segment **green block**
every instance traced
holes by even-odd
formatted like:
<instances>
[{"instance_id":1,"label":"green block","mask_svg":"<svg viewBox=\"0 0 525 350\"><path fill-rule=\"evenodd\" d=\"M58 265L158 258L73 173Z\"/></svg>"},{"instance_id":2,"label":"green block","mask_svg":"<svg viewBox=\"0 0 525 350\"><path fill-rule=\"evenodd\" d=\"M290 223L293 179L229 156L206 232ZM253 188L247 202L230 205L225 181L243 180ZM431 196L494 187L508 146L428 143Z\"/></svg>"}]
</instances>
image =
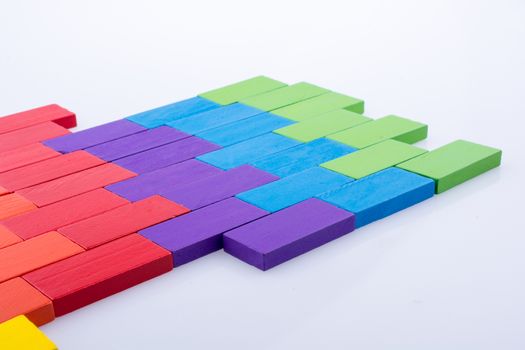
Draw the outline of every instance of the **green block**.
<instances>
[{"instance_id":1,"label":"green block","mask_svg":"<svg viewBox=\"0 0 525 350\"><path fill-rule=\"evenodd\" d=\"M398 165L398 167L436 180L436 193L441 193L472 178L500 165L501 161L502 151L494 148L462 140L458 140Z\"/></svg>"},{"instance_id":2,"label":"green block","mask_svg":"<svg viewBox=\"0 0 525 350\"><path fill-rule=\"evenodd\" d=\"M401 163L427 152L426 150L401 142L393 140L386 140L369 147L349 154L322 164L321 166L336 172L358 179Z\"/></svg>"},{"instance_id":3,"label":"green block","mask_svg":"<svg viewBox=\"0 0 525 350\"><path fill-rule=\"evenodd\" d=\"M246 98L261 94L287 86L287 84L281 82L264 76L260 76L229 85L200 94L199 96L207 99L222 105L226 105L234 103Z\"/></svg>"},{"instance_id":4,"label":"green block","mask_svg":"<svg viewBox=\"0 0 525 350\"><path fill-rule=\"evenodd\" d=\"M362 114L364 111L364 101L359 99L334 92L328 92L328 93L303 101L284 107L275 110L271 113L296 121L303 121L317 116L326 112L339 109L343 109Z\"/></svg>"},{"instance_id":5,"label":"green block","mask_svg":"<svg viewBox=\"0 0 525 350\"><path fill-rule=\"evenodd\" d=\"M274 132L287 137L303 142L308 142L334 133L346 129L371 121L371 119L360 114L348 111L344 109L338 109L307 120L303 121L275 130Z\"/></svg>"},{"instance_id":6,"label":"green block","mask_svg":"<svg viewBox=\"0 0 525 350\"><path fill-rule=\"evenodd\" d=\"M427 136L428 129L427 125L408 119L393 115L389 115L368 123L330 135L329 138L351 146L357 148L364 148L388 139L392 139L410 144L425 139Z\"/></svg>"},{"instance_id":7,"label":"green block","mask_svg":"<svg viewBox=\"0 0 525 350\"><path fill-rule=\"evenodd\" d=\"M320 95L329 92L329 90L307 83L301 82L276 90L255 96L240 100L239 102L265 111L270 111Z\"/></svg>"}]
</instances>

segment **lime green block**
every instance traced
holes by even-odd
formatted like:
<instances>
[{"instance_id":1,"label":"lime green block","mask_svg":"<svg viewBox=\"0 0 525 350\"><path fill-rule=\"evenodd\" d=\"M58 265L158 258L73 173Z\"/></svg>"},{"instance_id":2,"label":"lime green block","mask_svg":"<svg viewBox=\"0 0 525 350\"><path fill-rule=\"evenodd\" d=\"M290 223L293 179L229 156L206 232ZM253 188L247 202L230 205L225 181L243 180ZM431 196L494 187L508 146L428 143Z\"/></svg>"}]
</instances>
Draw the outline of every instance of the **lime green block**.
<instances>
[{"instance_id":1,"label":"lime green block","mask_svg":"<svg viewBox=\"0 0 525 350\"><path fill-rule=\"evenodd\" d=\"M389 115L368 123L330 135L329 138L357 148L364 148L388 139L392 139L411 144L424 139L427 137L428 127L424 124L394 115Z\"/></svg>"},{"instance_id":2,"label":"lime green block","mask_svg":"<svg viewBox=\"0 0 525 350\"><path fill-rule=\"evenodd\" d=\"M261 94L287 86L287 84L281 82L264 76L259 76L236 83L200 94L199 96L207 99L222 105L228 105L249 97Z\"/></svg>"},{"instance_id":3,"label":"lime green block","mask_svg":"<svg viewBox=\"0 0 525 350\"><path fill-rule=\"evenodd\" d=\"M427 152L426 150L401 142L393 140L387 140L382 142L361 150L349 154L322 164L323 167L351 177L357 179L367 176L371 174L396 165Z\"/></svg>"},{"instance_id":4,"label":"lime green block","mask_svg":"<svg viewBox=\"0 0 525 350\"><path fill-rule=\"evenodd\" d=\"M303 142L308 142L331 134L349 128L371 121L371 119L360 114L345 110L346 109L341 109L322 114L314 118L303 121L275 130L274 132L287 137Z\"/></svg>"},{"instance_id":5,"label":"lime green block","mask_svg":"<svg viewBox=\"0 0 525 350\"><path fill-rule=\"evenodd\" d=\"M293 85L248 98L240 100L239 102L265 111L272 111L278 108L282 107L308 99L329 92L329 90L307 83L301 82Z\"/></svg>"},{"instance_id":6,"label":"lime green block","mask_svg":"<svg viewBox=\"0 0 525 350\"><path fill-rule=\"evenodd\" d=\"M436 193L441 193L472 178L500 165L501 161L502 151L494 148L462 140L458 140L437 149L398 165L398 167L430 178L434 179L436 183Z\"/></svg>"},{"instance_id":7,"label":"lime green block","mask_svg":"<svg viewBox=\"0 0 525 350\"><path fill-rule=\"evenodd\" d=\"M334 92L328 92L328 93L303 101L284 107L272 111L272 113L295 121L304 121L330 111L339 109L343 109L362 114L364 111L364 101L359 99Z\"/></svg>"}]
</instances>

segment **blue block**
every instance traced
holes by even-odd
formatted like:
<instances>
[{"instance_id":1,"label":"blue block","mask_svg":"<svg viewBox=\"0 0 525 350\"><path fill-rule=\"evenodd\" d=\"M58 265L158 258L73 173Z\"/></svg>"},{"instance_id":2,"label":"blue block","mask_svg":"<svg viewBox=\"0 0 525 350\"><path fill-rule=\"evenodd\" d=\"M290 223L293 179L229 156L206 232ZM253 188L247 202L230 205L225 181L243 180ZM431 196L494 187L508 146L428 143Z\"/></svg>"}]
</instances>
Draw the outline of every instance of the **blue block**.
<instances>
[{"instance_id":1,"label":"blue block","mask_svg":"<svg viewBox=\"0 0 525 350\"><path fill-rule=\"evenodd\" d=\"M201 97L192 98L143 112L127 117L127 119L148 128L152 128L164 125L169 122L209 110L220 107L220 105Z\"/></svg>"},{"instance_id":2,"label":"blue block","mask_svg":"<svg viewBox=\"0 0 525 350\"><path fill-rule=\"evenodd\" d=\"M237 121L257 115L265 112L256 108L238 103L210 110L181 119L170 122L165 125L167 125L192 135Z\"/></svg>"},{"instance_id":3,"label":"blue block","mask_svg":"<svg viewBox=\"0 0 525 350\"><path fill-rule=\"evenodd\" d=\"M337 158L355 151L356 149L338 142L324 138L321 138L286 150L260 159L251 164L257 167L280 177L288 176L319 165L327 161Z\"/></svg>"},{"instance_id":4,"label":"blue block","mask_svg":"<svg viewBox=\"0 0 525 350\"><path fill-rule=\"evenodd\" d=\"M336 189L345 184L354 181L354 179L320 167L314 167L299 173L292 175L245 192L241 193L236 196L240 199L267 211L274 212L295 204L330 190Z\"/></svg>"},{"instance_id":5,"label":"blue block","mask_svg":"<svg viewBox=\"0 0 525 350\"><path fill-rule=\"evenodd\" d=\"M289 138L272 133L268 133L224 148L219 150L207 153L196 158L200 160L225 170L233 168L241 165L248 164L257 159L292 147L301 143Z\"/></svg>"},{"instance_id":6,"label":"blue block","mask_svg":"<svg viewBox=\"0 0 525 350\"><path fill-rule=\"evenodd\" d=\"M368 176L343 186L341 188L319 195L318 198L354 213L356 219L355 226L360 227L372 222L380 219L434 196L434 180L397 168L389 168Z\"/></svg>"},{"instance_id":7,"label":"blue block","mask_svg":"<svg viewBox=\"0 0 525 350\"><path fill-rule=\"evenodd\" d=\"M294 121L268 113L264 113L219 127L203 132L197 134L199 137L224 147L253 138L265 134L282 127L294 124Z\"/></svg>"}]
</instances>

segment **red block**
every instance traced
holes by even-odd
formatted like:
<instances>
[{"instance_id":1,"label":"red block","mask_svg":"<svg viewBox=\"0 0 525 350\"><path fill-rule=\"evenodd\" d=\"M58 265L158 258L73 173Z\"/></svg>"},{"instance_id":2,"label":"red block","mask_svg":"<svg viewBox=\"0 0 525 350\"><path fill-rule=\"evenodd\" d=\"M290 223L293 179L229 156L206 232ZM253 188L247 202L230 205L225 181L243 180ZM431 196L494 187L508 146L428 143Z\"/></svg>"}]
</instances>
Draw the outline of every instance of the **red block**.
<instances>
[{"instance_id":1,"label":"red block","mask_svg":"<svg viewBox=\"0 0 525 350\"><path fill-rule=\"evenodd\" d=\"M21 242L22 240L21 238L10 231L6 228L0 225L0 249L10 246L17 243Z\"/></svg>"},{"instance_id":2,"label":"red block","mask_svg":"<svg viewBox=\"0 0 525 350\"><path fill-rule=\"evenodd\" d=\"M0 187L0 196L10 193L10 191L6 189L1 186Z\"/></svg>"},{"instance_id":3,"label":"red block","mask_svg":"<svg viewBox=\"0 0 525 350\"><path fill-rule=\"evenodd\" d=\"M173 268L171 254L166 250L137 234L132 234L72 257L24 275L23 278L52 300L56 316L60 316L94 302L138 284L169 271Z\"/></svg>"},{"instance_id":4,"label":"red block","mask_svg":"<svg viewBox=\"0 0 525 350\"><path fill-rule=\"evenodd\" d=\"M37 124L6 133L0 135L0 152L12 150L34 143L65 135L71 133L65 128L52 122L42 122L44 123Z\"/></svg>"},{"instance_id":5,"label":"red block","mask_svg":"<svg viewBox=\"0 0 525 350\"><path fill-rule=\"evenodd\" d=\"M15 169L31 164L35 163L61 155L62 154L40 143L34 143L16 149L0 153L0 173L1 173Z\"/></svg>"},{"instance_id":6,"label":"red block","mask_svg":"<svg viewBox=\"0 0 525 350\"><path fill-rule=\"evenodd\" d=\"M56 123L61 126L67 128L71 128L76 126L76 118L75 114L55 104L44 106L25 111L5 116L0 119L0 134L20 129L33 125L49 121Z\"/></svg>"}]
</instances>

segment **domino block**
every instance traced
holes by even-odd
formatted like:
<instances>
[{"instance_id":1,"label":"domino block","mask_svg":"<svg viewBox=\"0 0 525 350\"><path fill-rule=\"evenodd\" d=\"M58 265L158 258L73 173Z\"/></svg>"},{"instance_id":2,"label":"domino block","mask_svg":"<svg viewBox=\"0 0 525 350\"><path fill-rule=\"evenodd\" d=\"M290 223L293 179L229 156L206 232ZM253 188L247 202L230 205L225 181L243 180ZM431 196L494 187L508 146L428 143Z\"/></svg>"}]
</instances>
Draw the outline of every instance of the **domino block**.
<instances>
[{"instance_id":1,"label":"domino block","mask_svg":"<svg viewBox=\"0 0 525 350\"><path fill-rule=\"evenodd\" d=\"M111 141L91 147L87 148L86 151L99 157L107 161L111 161L138 153L180 140L189 137L190 135L166 126L162 126L138 133L137 133Z\"/></svg>"},{"instance_id":2,"label":"domino block","mask_svg":"<svg viewBox=\"0 0 525 350\"><path fill-rule=\"evenodd\" d=\"M24 315L33 323L38 326L51 322L55 319L54 311L51 301L45 296L23 279L19 277L0 283L0 294L2 297L0 300L0 323L4 322L12 318L20 315Z\"/></svg>"},{"instance_id":3,"label":"domino block","mask_svg":"<svg viewBox=\"0 0 525 350\"><path fill-rule=\"evenodd\" d=\"M190 212L187 208L177 204L157 195L132 203L124 205L97 215L58 229L58 232L84 248L85 249L91 249L114 240L169 219Z\"/></svg>"},{"instance_id":4,"label":"domino block","mask_svg":"<svg viewBox=\"0 0 525 350\"><path fill-rule=\"evenodd\" d=\"M0 324L0 348L3 350L57 350L56 345L50 340L30 321L25 316L21 315Z\"/></svg>"},{"instance_id":5,"label":"domino block","mask_svg":"<svg viewBox=\"0 0 525 350\"><path fill-rule=\"evenodd\" d=\"M266 270L320 246L354 230L354 215L346 211L315 198L312 198L227 232L224 235L224 247L225 251L241 260L262 270Z\"/></svg>"},{"instance_id":6,"label":"domino block","mask_svg":"<svg viewBox=\"0 0 525 350\"><path fill-rule=\"evenodd\" d=\"M0 271L0 282L3 282L52 263L82 252L82 248L57 232L52 231L22 242L7 247L0 250L0 265L2 268Z\"/></svg>"},{"instance_id":7,"label":"domino block","mask_svg":"<svg viewBox=\"0 0 525 350\"><path fill-rule=\"evenodd\" d=\"M22 242L22 239L11 231L0 224L0 249L10 246L17 243Z\"/></svg>"},{"instance_id":8,"label":"domino block","mask_svg":"<svg viewBox=\"0 0 525 350\"><path fill-rule=\"evenodd\" d=\"M56 316L61 316L89 304L119 292L157 276L170 271L173 267L171 256L169 252L150 241L137 234L132 234L32 272L22 277L38 289L52 300Z\"/></svg>"},{"instance_id":9,"label":"domino block","mask_svg":"<svg viewBox=\"0 0 525 350\"><path fill-rule=\"evenodd\" d=\"M61 201L108 185L117 182L134 177L136 174L115 164L108 163L92 168L88 169L72 174L44 183L19 190L18 193L31 201L38 206L41 207Z\"/></svg>"},{"instance_id":10,"label":"domino block","mask_svg":"<svg viewBox=\"0 0 525 350\"><path fill-rule=\"evenodd\" d=\"M159 193L163 196L175 202L179 203L192 210L197 209L233 196L241 192L269 183L278 179L278 177L247 165L245 165L206 178L183 185L163 190Z\"/></svg>"},{"instance_id":11,"label":"domino block","mask_svg":"<svg viewBox=\"0 0 525 350\"><path fill-rule=\"evenodd\" d=\"M59 125L52 122L45 122L43 123L37 124L13 131L2 134L0 134L0 152L12 150L38 142L64 135L69 134L69 130Z\"/></svg>"},{"instance_id":12,"label":"domino block","mask_svg":"<svg viewBox=\"0 0 525 350\"><path fill-rule=\"evenodd\" d=\"M76 118L75 114L55 104L52 104L13 114L0 118L0 134L2 134L45 122L53 122L65 128L71 128L76 126Z\"/></svg>"},{"instance_id":13,"label":"domino block","mask_svg":"<svg viewBox=\"0 0 525 350\"><path fill-rule=\"evenodd\" d=\"M228 105L249 97L261 94L287 86L285 83L263 76L258 76L253 78L229 85L203 93L199 94L199 96L207 99L222 105Z\"/></svg>"},{"instance_id":14,"label":"domino block","mask_svg":"<svg viewBox=\"0 0 525 350\"><path fill-rule=\"evenodd\" d=\"M396 165L427 152L426 150L401 142L393 140L387 140L374 145L322 164L320 165L326 168L357 179L364 177L392 166Z\"/></svg>"},{"instance_id":15,"label":"domino block","mask_svg":"<svg viewBox=\"0 0 525 350\"><path fill-rule=\"evenodd\" d=\"M357 126L370 121L371 119L360 114L342 109L336 110L319 115L289 126L275 130L276 133L303 142L309 142L337 132Z\"/></svg>"},{"instance_id":16,"label":"domino block","mask_svg":"<svg viewBox=\"0 0 525 350\"><path fill-rule=\"evenodd\" d=\"M182 185L205 178L209 176L216 175L222 172L222 170L203 162L193 159L192 159L147 173L141 174L136 177L107 186L106 188L114 193L131 201L135 201L147 198L152 195L159 194L162 190Z\"/></svg>"},{"instance_id":17,"label":"domino block","mask_svg":"<svg viewBox=\"0 0 525 350\"><path fill-rule=\"evenodd\" d=\"M16 149L0 153L0 173L8 171L45 160L59 156L60 153L40 143L33 143Z\"/></svg>"},{"instance_id":18,"label":"domino block","mask_svg":"<svg viewBox=\"0 0 525 350\"><path fill-rule=\"evenodd\" d=\"M223 233L269 214L263 210L235 198L229 198L200 209L143 230L138 233L154 242L172 253L174 266L179 266L204 256L218 250L222 249L222 237Z\"/></svg>"},{"instance_id":19,"label":"domino block","mask_svg":"<svg viewBox=\"0 0 525 350\"><path fill-rule=\"evenodd\" d=\"M2 220L14 216L36 209L36 207L33 203L16 193L12 193L4 196L0 196L0 220Z\"/></svg>"},{"instance_id":20,"label":"domino block","mask_svg":"<svg viewBox=\"0 0 525 350\"><path fill-rule=\"evenodd\" d=\"M279 152L299 144L299 142L273 133L269 133L224 148L216 151L207 153L196 158L223 169L230 169L245 164L251 163L265 156Z\"/></svg>"},{"instance_id":21,"label":"domino block","mask_svg":"<svg viewBox=\"0 0 525 350\"><path fill-rule=\"evenodd\" d=\"M356 148L364 148L388 139L392 139L411 144L424 139L427 137L428 128L427 125L394 115L390 115L380 119L332 134L328 137L332 139L346 144Z\"/></svg>"},{"instance_id":22,"label":"domino block","mask_svg":"<svg viewBox=\"0 0 525 350\"><path fill-rule=\"evenodd\" d=\"M84 130L43 142L45 145L55 150L63 153L67 153L79 150L127 136L146 130L146 128L125 119L122 119Z\"/></svg>"},{"instance_id":23,"label":"domino block","mask_svg":"<svg viewBox=\"0 0 525 350\"><path fill-rule=\"evenodd\" d=\"M194 158L199 155L204 154L219 149L219 146L196 137L190 137L185 139L133 155L116 160L115 163L136 173L141 174L153 171Z\"/></svg>"},{"instance_id":24,"label":"domino block","mask_svg":"<svg viewBox=\"0 0 525 350\"><path fill-rule=\"evenodd\" d=\"M364 112L364 101L359 99L334 92L327 92L327 93L296 103L275 110L271 113L296 121L305 121L309 119L334 110L342 109L361 114Z\"/></svg>"},{"instance_id":25,"label":"domino block","mask_svg":"<svg viewBox=\"0 0 525 350\"><path fill-rule=\"evenodd\" d=\"M445 191L483 173L500 165L501 161L502 151L494 148L462 140L458 140L403 163L399 164L398 167L436 180L436 193L440 193Z\"/></svg>"},{"instance_id":26,"label":"domino block","mask_svg":"<svg viewBox=\"0 0 525 350\"><path fill-rule=\"evenodd\" d=\"M288 207L312 197L316 195L339 187L354 180L353 179L343 175L319 167L315 167L281 179L238 194L236 197L251 204L270 212L274 212Z\"/></svg>"},{"instance_id":27,"label":"domino block","mask_svg":"<svg viewBox=\"0 0 525 350\"><path fill-rule=\"evenodd\" d=\"M84 219L104 212L129 203L128 201L104 189L99 189L58 202L45 207L34 210L0 221L0 236L7 237L8 234L15 234L25 240L59 228Z\"/></svg>"},{"instance_id":28,"label":"domino block","mask_svg":"<svg viewBox=\"0 0 525 350\"><path fill-rule=\"evenodd\" d=\"M319 195L319 198L353 213L356 217L355 224L356 228L385 217L420 202L433 196L434 192L434 180L396 168L390 168L345 185L335 190Z\"/></svg>"}]
</instances>

